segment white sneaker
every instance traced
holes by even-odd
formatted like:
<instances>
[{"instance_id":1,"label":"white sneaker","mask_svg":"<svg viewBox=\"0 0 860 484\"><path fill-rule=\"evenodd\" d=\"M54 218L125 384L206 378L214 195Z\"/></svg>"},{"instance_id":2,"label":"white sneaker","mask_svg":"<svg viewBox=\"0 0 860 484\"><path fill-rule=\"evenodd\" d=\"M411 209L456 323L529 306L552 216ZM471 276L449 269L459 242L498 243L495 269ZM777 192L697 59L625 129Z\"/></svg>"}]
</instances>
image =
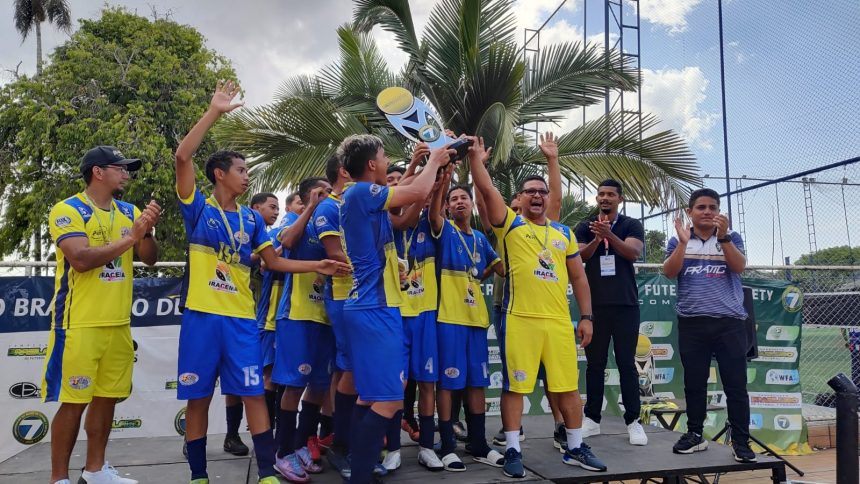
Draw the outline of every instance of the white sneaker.
<instances>
[{"instance_id":1,"label":"white sneaker","mask_svg":"<svg viewBox=\"0 0 860 484\"><path fill-rule=\"evenodd\" d=\"M137 480L121 477L116 469L105 462L101 470L97 472L91 472L84 470L81 477L84 482L88 484L138 484Z\"/></svg>"},{"instance_id":2,"label":"white sneaker","mask_svg":"<svg viewBox=\"0 0 860 484\"><path fill-rule=\"evenodd\" d=\"M648 439L643 427L637 420L627 426L627 430L629 435L629 444L634 445L642 446L647 445Z\"/></svg>"},{"instance_id":3,"label":"white sneaker","mask_svg":"<svg viewBox=\"0 0 860 484\"><path fill-rule=\"evenodd\" d=\"M601 434L600 424L594 421L588 417L584 415L581 428L583 439L592 436Z\"/></svg>"},{"instance_id":4,"label":"white sneaker","mask_svg":"<svg viewBox=\"0 0 860 484\"><path fill-rule=\"evenodd\" d=\"M433 449L419 447L418 460L421 465L433 472L442 471L445 467Z\"/></svg>"},{"instance_id":5,"label":"white sneaker","mask_svg":"<svg viewBox=\"0 0 860 484\"><path fill-rule=\"evenodd\" d=\"M388 471L391 472L401 467L401 454L399 448L398 450L392 451L388 451L382 462L382 466Z\"/></svg>"},{"instance_id":6,"label":"white sneaker","mask_svg":"<svg viewBox=\"0 0 860 484\"><path fill-rule=\"evenodd\" d=\"M55 482L54 484L71 484L69 479L63 479Z\"/></svg>"}]
</instances>

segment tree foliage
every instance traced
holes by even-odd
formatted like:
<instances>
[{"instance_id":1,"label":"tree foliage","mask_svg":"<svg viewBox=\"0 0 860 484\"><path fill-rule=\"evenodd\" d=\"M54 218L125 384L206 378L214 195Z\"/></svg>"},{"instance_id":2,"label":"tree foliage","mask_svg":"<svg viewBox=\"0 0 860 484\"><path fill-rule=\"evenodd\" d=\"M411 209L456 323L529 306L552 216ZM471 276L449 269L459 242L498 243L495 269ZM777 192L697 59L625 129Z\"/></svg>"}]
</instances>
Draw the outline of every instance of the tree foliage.
<instances>
[{"instance_id":1,"label":"tree foliage","mask_svg":"<svg viewBox=\"0 0 860 484\"><path fill-rule=\"evenodd\" d=\"M639 81L631 65L625 63L617 50L606 53L601 46L570 42L544 47L540 54L525 63L515 38L516 24L512 0L442 0L435 5L422 36L416 32L408 0L356 0L353 24L338 28L340 58L314 75L288 78L272 104L235 113L215 128L218 140L254 157L252 172L255 188L285 188L308 175L321 173L324 162L347 134L372 133L382 137L390 157L404 160L410 148L376 109L375 96L386 87L400 84L431 103L439 112L444 126L456 132L481 136L494 148L490 168L494 181L504 192L521 174L543 170L544 157L521 129L542 121L544 130L562 119L567 110L603 102L605 89L636 90ZM609 177L623 181L629 199L657 206L671 206L687 197L688 185L697 183L695 159L684 141L673 131L659 131L639 139L639 117L616 111L561 135L558 142L562 174L567 180L591 186ZM409 58L402 72L392 73L368 31L378 25L394 34L398 46ZM647 133L658 125L654 116L644 115L640 129ZM460 179L466 179L468 166L460 166Z\"/></svg>"},{"instance_id":2,"label":"tree foliage","mask_svg":"<svg viewBox=\"0 0 860 484\"><path fill-rule=\"evenodd\" d=\"M84 20L69 41L55 49L42 75L35 78L22 77L0 89L0 252L3 257L16 252L28 258L35 250L30 241L34 231L46 226L47 214L53 204L83 189L84 185L79 176L79 160L88 149L99 144L116 145L126 156L143 159L143 167L129 186L124 199L141 207L153 198L166 210L156 230L162 249L162 260L182 260L185 240L174 187L173 154L180 140L206 108L217 79L236 77L228 61L205 46L204 38L195 29L166 20L151 21L118 8L106 8L98 19ZM204 156L216 148L208 138L199 151Z\"/></svg>"},{"instance_id":3,"label":"tree foliage","mask_svg":"<svg viewBox=\"0 0 860 484\"><path fill-rule=\"evenodd\" d=\"M656 230L647 230L645 234L645 262L650 263L663 263L665 259L666 245L667 240L664 232Z\"/></svg>"},{"instance_id":4,"label":"tree foliage","mask_svg":"<svg viewBox=\"0 0 860 484\"><path fill-rule=\"evenodd\" d=\"M851 266L858 267L854 270L792 270L791 275L794 282L806 291L860 291L860 249L845 245L827 248L811 253L802 255L795 261L795 265Z\"/></svg>"}]
</instances>

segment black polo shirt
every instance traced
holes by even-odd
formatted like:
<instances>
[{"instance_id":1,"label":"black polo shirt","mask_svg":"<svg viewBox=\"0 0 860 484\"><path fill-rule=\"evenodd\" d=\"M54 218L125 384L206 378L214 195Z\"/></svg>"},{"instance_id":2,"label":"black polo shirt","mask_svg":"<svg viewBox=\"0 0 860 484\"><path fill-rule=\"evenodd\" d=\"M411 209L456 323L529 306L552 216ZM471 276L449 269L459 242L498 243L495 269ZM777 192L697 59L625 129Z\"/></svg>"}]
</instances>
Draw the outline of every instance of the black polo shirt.
<instances>
[{"instance_id":1,"label":"black polo shirt","mask_svg":"<svg viewBox=\"0 0 860 484\"><path fill-rule=\"evenodd\" d=\"M611 244L607 252L604 244L600 244L589 259L585 261L585 269L591 291L592 305L597 306L638 306L638 291L636 283L633 262L615 253L615 248ZM612 228L612 232L622 240L631 237L641 240L644 245L644 229L639 220L625 216L619 213L617 221ZM589 227L589 223L598 220L596 215L583 221L576 227L575 234L577 242L581 245L580 249L595 238ZM600 257L607 254L615 257L615 276L601 276L600 263Z\"/></svg>"}]
</instances>

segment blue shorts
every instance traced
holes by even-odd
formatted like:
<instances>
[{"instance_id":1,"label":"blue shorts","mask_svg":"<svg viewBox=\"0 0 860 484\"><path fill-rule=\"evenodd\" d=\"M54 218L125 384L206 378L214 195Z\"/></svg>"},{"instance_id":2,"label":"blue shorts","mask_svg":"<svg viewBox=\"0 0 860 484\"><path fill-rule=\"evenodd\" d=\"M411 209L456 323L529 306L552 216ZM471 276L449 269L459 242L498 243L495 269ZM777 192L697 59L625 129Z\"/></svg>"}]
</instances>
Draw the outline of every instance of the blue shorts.
<instances>
[{"instance_id":1,"label":"blue shorts","mask_svg":"<svg viewBox=\"0 0 860 484\"><path fill-rule=\"evenodd\" d=\"M404 358L405 353L402 321L398 307L378 308L351 310L346 308L343 313L348 322L347 331L355 386L361 400L370 402L403 400L405 375Z\"/></svg>"},{"instance_id":2,"label":"blue shorts","mask_svg":"<svg viewBox=\"0 0 860 484\"><path fill-rule=\"evenodd\" d=\"M288 319L278 319L276 327L276 355L272 375L272 381L278 384L294 387L301 387L310 386L314 388L326 388L330 385L334 353L334 339L331 327L321 323L310 321L299 321Z\"/></svg>"},{"instance_id":3,"label":"blue shorts","mask_svg":"<svg viewBox=\"0 0 860 484\"><path fill-rule=\"evenodd\" d=\"M349 358L348 343L348 338L346 332L345 321L343 311L345 300L332 300L327 298L324 302L327 315L331 324L334 335L336 349L335 358L335 366L338 371L352 371L352 365Z\"/></svg>"},{"instance_id":4,"label":"blue shorts","mask_svg":"<svg viewBox=\"0 0 860 484\"><path fill-rule=\"evenodd\" d=\"M444 323L437 324L437 333L439 353L440 387L446 390L458 390L467 387L488 387L490 383L489 378L489 359L486 328Z\"/></svg>"},{"instance_id":5,"label":"blue shorts","mask_svg":"<svg viewBox=\"0 0 860 484\"><path fill-rule=\"evenodd\" d=\"M198 399L213 396L216 378L220 377L221 393L240 396L254 396L263 394L262 361L259 338L259 331L255 320L200 312L185 308L182 319L179 341L177 399L182 400Z\"/></svg>"},{"instance_id":6,"label":"blue shorts","mask_svg":"<svg viewBox=\"0 0 860 484\"><path fill-rule=\"evenodd\" d=\"M407 316L402 318L403 322L404 341L406 353L406 367L408 371L409 378L421 382L438 382L438 354L436 320L436 311L426 311L416 316Z\"/></svg>"},{"instance_id":7,"label":"blue shorts","mask_svg":"<svg viewBox=\"0 0 860 484\"><path fill-rule=\"evenodd\" d=\"M276 333L275 331L260 329L260 341L263 363L263 367L267 367L273 365L275 361Z\"/></svg>"}]
</instances>

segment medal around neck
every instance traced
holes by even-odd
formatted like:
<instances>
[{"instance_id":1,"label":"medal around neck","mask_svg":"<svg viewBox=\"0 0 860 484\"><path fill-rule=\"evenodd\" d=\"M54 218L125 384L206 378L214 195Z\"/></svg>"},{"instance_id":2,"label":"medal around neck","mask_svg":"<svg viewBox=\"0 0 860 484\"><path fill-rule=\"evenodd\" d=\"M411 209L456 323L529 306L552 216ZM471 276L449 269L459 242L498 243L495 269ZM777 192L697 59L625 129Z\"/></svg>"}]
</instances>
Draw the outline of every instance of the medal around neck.
<instances>
[{"instance_id":1,"label":"medal around neck","mask_svg":"<svg viewBox=\"0 0 860 484\"><path fill-rule=\"evenodd\" d=\"M447 146L455 140L446 136L440 121L440 117L432 107L420 99L416 98L413 94L403 87L390 87L381 91L377 97L377 106L396 130L410 140L417 142L425 142L432 149Z\"/></svg>"}]
</instances>

